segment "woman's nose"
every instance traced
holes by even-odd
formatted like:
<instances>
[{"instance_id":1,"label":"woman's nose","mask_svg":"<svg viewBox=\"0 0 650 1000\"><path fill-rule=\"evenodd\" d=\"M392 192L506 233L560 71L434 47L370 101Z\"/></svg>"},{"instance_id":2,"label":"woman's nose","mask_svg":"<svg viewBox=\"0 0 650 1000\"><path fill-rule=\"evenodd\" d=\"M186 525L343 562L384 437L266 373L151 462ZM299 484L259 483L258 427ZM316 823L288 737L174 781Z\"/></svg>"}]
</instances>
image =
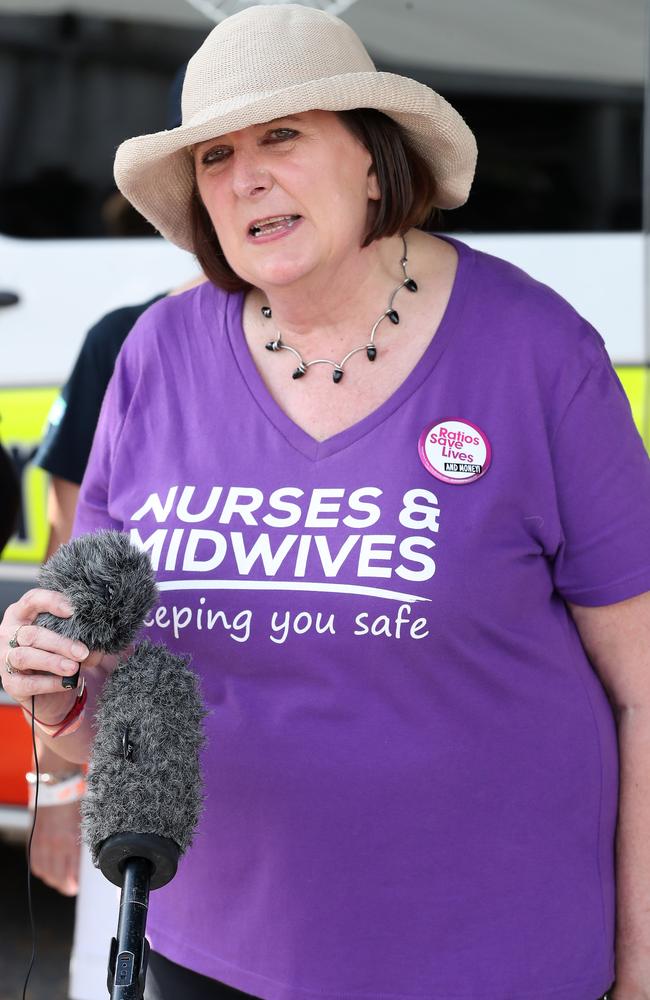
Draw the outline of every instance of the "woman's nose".
<instances>
[{"instance_id":1,"label":"woman's nose","mask_svg":"<svg viewBox=\"0 0 650 1000\"><path fill-rule=\"evenodd\" d=\"M272 185L272 180L269 173L254 155L248 155L239 151L234 158L232 177L233 191L240 197L252 197L258 194L269 190Z\"/></svg>"}]
</instances>

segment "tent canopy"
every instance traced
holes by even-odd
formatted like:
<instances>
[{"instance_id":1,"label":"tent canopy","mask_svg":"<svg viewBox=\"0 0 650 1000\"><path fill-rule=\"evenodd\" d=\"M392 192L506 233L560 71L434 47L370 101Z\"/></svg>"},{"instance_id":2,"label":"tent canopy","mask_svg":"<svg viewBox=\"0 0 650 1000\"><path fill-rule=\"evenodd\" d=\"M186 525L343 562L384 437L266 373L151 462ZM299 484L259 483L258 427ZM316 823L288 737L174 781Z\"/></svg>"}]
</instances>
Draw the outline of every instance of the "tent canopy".
<instances>
[{"instance_id":1,"label":"tent canopy","mask_svg":"<svg viewBox=\"0 0 650 1000\"><path fill-rule=\"evenodd\" d=\"M433 68L442 72L573 80L600 86L643 86L648 40L646 0L487 0L479 5L475 0L355 0L341 16L353 26L375 57L388 64ZM0 0L0 14L46 14L69 12L119 19L149 21L189 27L208 28L211 21L197 9L228 3L230 11L239 0Z\"/></svg>"}]
</instances>

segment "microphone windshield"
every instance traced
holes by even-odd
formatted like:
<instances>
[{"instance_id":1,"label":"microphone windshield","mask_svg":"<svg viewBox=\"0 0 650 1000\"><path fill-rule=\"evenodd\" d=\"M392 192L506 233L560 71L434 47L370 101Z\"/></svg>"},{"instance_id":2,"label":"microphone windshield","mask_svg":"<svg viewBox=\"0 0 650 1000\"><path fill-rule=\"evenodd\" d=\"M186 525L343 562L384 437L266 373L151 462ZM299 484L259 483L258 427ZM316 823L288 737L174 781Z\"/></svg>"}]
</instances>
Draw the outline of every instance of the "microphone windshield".
<instances>
[{"instance_id":1,"label":"microphone windshield","mask_svg":"<svg viewBox=\"0 0 650 1000\"><path fill-rule=\"evenodd\" d=\"M196 674L187 667L189 659L173 655L165 646L144 641L108 678L100 695L95 723L96 735L88 776L88 792L82 803L83 834L97 866L101 846L108 838L121 834L151 834L174 841L182 854L189 847L201 812L202 800L199 754L204 742L202 721L206 715Z\"/></svg>"},{"instance_id":2,"label":"microphone windshield","mask_svg":"<svg viewBox=\"0 0 650 1000\"><path fill-rule=\"evenodd\" d=\"M116 653L127 647L133 640L146 615L155 603L158 595L153 572L148 556L131 542L127 534L114 531L100 531L96 533L82 535L61 546L39 572L39 586L61 592L68 598L74 610L71 618L60 618L46 612L38 615L35 622L67 637L80 640L91 650Z\"/></svg>"}]
</instances>

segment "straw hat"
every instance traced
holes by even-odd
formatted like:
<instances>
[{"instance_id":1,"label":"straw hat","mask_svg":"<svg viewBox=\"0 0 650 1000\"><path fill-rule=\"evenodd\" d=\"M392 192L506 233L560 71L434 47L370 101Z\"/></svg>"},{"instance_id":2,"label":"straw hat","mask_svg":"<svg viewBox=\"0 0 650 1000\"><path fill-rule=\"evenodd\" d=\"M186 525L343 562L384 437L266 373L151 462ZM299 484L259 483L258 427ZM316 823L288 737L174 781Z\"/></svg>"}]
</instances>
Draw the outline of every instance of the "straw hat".
<instances>
[{"instance_id":1,"label":"straw hat","mask_svg":"<svg viewBox=\"0 0 650 1000\"><path fill-rule=\"evenodd\" d=\"M182 125L170 130L128 139L119 146L115 163L115 181L123 194L169 241L193 252L189 210L194 170L185 146L294 113L316 110L378 109L400 124L414 147L430 166L437 183L437 207L449 209L460 206L467 200L475 169L477 150L473 134L457 111L432 89L411 79L394 74L378 72L356 33L342 20L325 12L295 4L251 6L217 24L188 63L182 95Z\"/></svg>"}]
</instances>

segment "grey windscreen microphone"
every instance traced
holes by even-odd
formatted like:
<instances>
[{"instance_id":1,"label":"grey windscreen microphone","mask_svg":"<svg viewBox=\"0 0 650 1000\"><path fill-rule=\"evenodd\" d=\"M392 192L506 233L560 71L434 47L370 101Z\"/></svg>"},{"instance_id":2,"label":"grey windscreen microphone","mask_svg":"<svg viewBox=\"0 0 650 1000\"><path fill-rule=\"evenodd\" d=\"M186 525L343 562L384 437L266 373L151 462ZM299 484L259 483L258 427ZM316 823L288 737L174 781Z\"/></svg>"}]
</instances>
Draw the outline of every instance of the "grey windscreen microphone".
<instances>
[{"instance_id":1,"label":"grey windscreen microphone","mask_svg":"<svg viewBox=\"0 0 650 1000\"><path fill-rule=\"evenodd\" d=\"M95 864L102 867L102 853L108 840L125 832L168 839L176 845L176 854L183 853L189 847L200 813L202 800L199 755L203 742L203 721L205 714L197 676L188 666L188 659L174 655L164 646L144 641L108 678L98 699L95 723L96 733L89 769L87 794L82 804L83 832ZM105 875L119 885L119 877L109 864Z\"/></svg>"},{"instance_id":2,"label":"grey windscreen microphone","mask_svg":"<svg viewBox=\"0 0 650 1000\"><path fill-rule=\"evenodd\" d=\"M109 880L122 887L118 933L111 943L108 978L110 996L116 1000L139 1000L143 997L149 948L145 935L150 890L166 885L175 874L179 857L190 846L199 818L203 799L200 766L200 751L204 743L203 720L206 714L196 674L188 667L188 659L174 655L164 646L144 642L109 676L99 697L96 718L96 736L91 757L86 798L82 802L83 833L95 863Z\"/></svg>"},{"instance_id":3,"label":"grey windscreen microphone","mask_svg":"<svg viewBox=\"0 0 650 1000\"><path fill-rule=\"evenodd\" d=\"M63 593L68 599L73 609L73 616L65 618L46 613L39 614L34 621L64 636L82 641L90 650L116 654L130 645L148 612L158 599L154 574L147 554L132 544L126 534L113 531L100 531L94 534L80 536L61 546L40 571L38 582L41 587ZM35 790L34 818L28 844L28 873L31 873L31 847L37 815L39 783L39 764L35 733L35 696L31 700L33 750L37 779ZM33 939L32 956L23 991L24 997L36 954L35 928L31 902L31 882L28 876L27 895ZM77 688L80 670L74 676L63 678L63 687Z\"/></svg>"},{"instance_id":4,"label":"grey windscreen microphone","mask_svg":"<svg viewBox=\"0 0 650 1000\"><path fill-rule=\"evenodd\" d=\"M127 534L114 531L100 531L96 533L82 535L61 546L40 570L38 581L42 588L63 592L74 610L70 618L61 618L46 612L39 614L35 622L67 637L82 641L90 650L116 653L126 648L132 641L158 596L154 575L148 556L131 542Z\"/></svg>"},{"instance_id":5,"label":"grey windscreen microphone","mask_svg":"<svg viewBox=\"0 0 650 1000\"><path fill-rule=\"evenodd\" d=\"M95 721L96 733L89 767L87 796L82 803L83 832L96 865L122 892L117 938L112 941L108 975L109 994L116 1000L138 1000L143 997L148 951L145 930L150 889L165 885L175 874L179 856L189 848L200 815L202 796L199 756L204 739L202 724L205 714L197 677L184 657L174 656L166 647L144 642L109 676L99 697ZM36 623L83 642L88 648L114 654L128 648L158 596L154 575L147 555L131 543L127 535L109 530L80 536L60 547L39 573L39 586L64 593L74 610L71 618L59 618L48 613L39 614Z\"/></svg>"}]
</instances>

